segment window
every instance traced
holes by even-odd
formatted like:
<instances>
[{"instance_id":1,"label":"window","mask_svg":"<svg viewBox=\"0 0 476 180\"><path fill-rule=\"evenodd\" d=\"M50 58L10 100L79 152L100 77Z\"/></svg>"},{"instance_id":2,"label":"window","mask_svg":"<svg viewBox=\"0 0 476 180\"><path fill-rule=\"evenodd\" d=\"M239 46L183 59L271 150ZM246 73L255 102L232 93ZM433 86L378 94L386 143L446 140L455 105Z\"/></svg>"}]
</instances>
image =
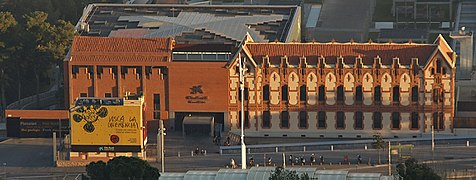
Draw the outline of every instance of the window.
<instances>
[{"instance_id":1,"label":"window","mask_svg":"<svg viewBox=\"0 0 476 180\"><path fill-rule=\"evenodd\" d=\"M245 128L249 128L250 126L249 115L249 111L245 111L244 114L244 126ZM238 127L241 128L241 111L239 111L240 115L239 113Z\"/></svg>"},{"instance_id":2,"label":"window","mask_svg":"<svg viewBox=\"0 0 476 180\"><path fill-rule=\"evenodd\" d=\"M80 93L80 97L87 97L87 93Z\"/></svg>"},{"instance_id":3,"label":"window","mask_svg":"<svg viewBox=\"0 0 476 180\"><path fill-rule=\"evenodd\" d=\"M355 98L356 102L361 103L363 100L363 93L362 86L358 86L356 87L356 91Z\"/></svg>"},{"instance_id":4,"label":"window","mask_svg":"<svg viewBox=\"0 0 476 180\"><path fill-rule=\"evenodd\" d=\"M289 95L288 90L288 86L287 85L283 85L282 88L282 101L288 101L288 97Z\"/></svg>"},{"instance_id":5,"label":"window","mask_svg":"<svg viewBox=\"0 0 476 180\"><path fill-rule=\"evenodd\" d=\"M433 98L433 102L436 103L437 103L439 99L439 95L438 91L440 90L436 89L433 89L433 93L432 94Z\"/></svg>"},{"instance_id":6,"label":"window","mask_svg":"<svg viewBox=\"0 0 476 180\"><path fill-rule=\"evenodd\" d=\"M434 112L433 115L433 125L435 130L444 130L444 119L443 114L442 112L438 113L439 112Z\"/></svg>"},{"instance_id":7,"label":"window","mask_svg":"<svg viewBox=\"0 0 476 180\"><path fill-rule=\"evenodd\" d=\"M324 111L319 111L318 114L318 128L321 129L325 129L326 127L326 112Z\"/></svg>"},{"instance_id":8,"label":"window","mask_svg":"<svg viewBox=\"0 0 476 180\"><path fill-rule=\"evenodd\" d=\"M153 116L155 116L152 118L156 119L160 119L160 112L153 112Z\"/></svg>"},{"instance_id":9,"label":"window","mask_svg":"<svg viewBox=\"0 0 476 180\"><path fill-rule=\"evenodd\" d=\"M412 86L412 102L418 102L419 94L418 86L414 86L413 88Z\"/></svg>"},{"instance_id":10,"label":"window","mask_svg":"<svg viewBox=\"0 0 476 180\"><path fill-rule=\"evenodd\" d=\"M305 85L301 85L303 86L300 86L300 101L306 101L307 99L307 90Z\"/></svg>"},{"instance_id":11,"label":"window","mask_svg":"<svg viewBox=\"0 0 476 180\"><path fill-rule=\"evenodd\" d=\"M417 112L412 112L411 117L411 129L415 129L415 130L419 129L419 125L418 122L419 124L418 120L419 122L419 117Z\"/></svg>"},{"instance_id":12,"label":"window","mask_svg":"<svg viewBox=\"0 0 476 180\"><path fill-rule=\"evenodd\" d=\"M339 102L343 102L344 100L344 89L342 85L341 85L337 87L337 101Z\"/></svg>"},{"instance_id":13,"label":"window","mask_svg":"<svg viewBox=\"0 0 476 180\"><path fill-rule=\"evenodd\" d=\"M363 112L359 111L355 112L355 121L354 128L357 129L363 129Z\"/></svg>"},{"instance_id":14,"label":"window","mask_svg":"<svg viewBox=\"0 0 476 180\"><path fill-rule=\"evenodd\" d=\"M319 85L318 94L318 101L320 102L324 102L325 100L325 87L326 86L322 85L320 87Z\"/></svg>"},{"instance_id":15,"label":"window","mask_svg":"<svg viewBox=\"0 0 476 180\"><path fill-rule=\"evenodd\" d=\"M105 93L105 97L112 97L112 93Z\"/></svg>"},{"instance_id":16,"label":"window","mask_svg":"<svg viewBox=\"0 0 476 180\"><path fill-rule=\"evenodd\" d=\"M269 111L264 111L263 114L263 118L262 127L265 128L271 128L271 124L270 117L271 119L270 115L271 116Z\"/></svg>"},{"instance_id":17,"label":"window","mask_svg":"<svg viewBox=\"0 0 476 180\"><path fill-rule=\"evenodd\" d=\"M380 86L376 86L374 89L374 102L379 103L381 102L381 90Z\"/></svg>"},{"instance_id":18,"label":"window","mask_svg":"<svg viewBox=\"0 0 476 180\"><path fill-rule=\"evenodd\" d=\"M392 122L391 126L392 125L391 129L400 129L400 113L398 112L393 112L392 115Z\"/></svg>"},{"instance_id":19,"label":"window","mask_svg":"<svg viewBox=\"0 0 476 180\"><path fill-rule=\"evenodd\" d=\"M344 112L340 111L338 111L336 117L337 115L336 124L336 129L345 129L345 116Z\"/></svg>"},{"instance_id":20,"label":"window","mask_svg":"<svg viewBox=\"0 0 476 180\"><path fill-rule=\"evenodd\" d=\"M400 90L399 86L395 86L394 88L393 86L393 102L395 103L399 103L400 101Z\"/></svg>"},{"instance_id":21,"label":"window","mask_svg":"<svg viewBox=\"0 0 476 180\"><path fill-rule=\"evenodd\" d=\"M245 101L247 101L249 96L249 91L247 87L244 88L244 93ZM242 100L241 93L241 91L238 91L238 95L240 102Z\"/></svg>"},{"instance_id":22,"label":"window","mask_svg":"<svg viewBox=\"0 0 476 180\"><path fill-rule=\"evenodd\" d=\"M373 129L382 129L382 113L380 112L374 112L373 115Z\"/></svg>"},{"instance_id":23,"label":"window","mask_svg":"<svg viewBox=\"0 0 476 180\"><path fill-rule=\"evenodd\" d=\"M263 85L263 100L265 101L269 101L270 99L270 89L269 85L265 85L264 87Z\"/></svg>"},{"instance_id":24,"label":"window","mask_svg":"<svg viewBox=\"0 0 476 180\"><path fill-rule=\"evenodd\" d=\"M287 111L282 111L281 114L281 128L289 128L289 112Z\"/></svg>"},{"instance_id":25,"label":"window","mask_svg":"<svg viewBox=\"0 0 476 180\"><path fill-rule=\"evenodd\" d=\"M155 94L153 95L154 97L154 110L160 110L160 94Z\"/></svg>"},{"instance_id":26,"label":"window","mask_svg":"<svg viewBox=\"0 0 476 180\"><path fill-rule=\"evenodd\" d=\"M307 120L307 112L305 111L300 111L299 114L299 128L302 129L306 129L308 127Z\"/></svg>"},{"instance_id":27,"label":"window","mask_svg":"<svg viewBox=\"0 0 476 180\"><path fill-rule=\"evenodd\" d=\"M436 73L441 73L441 61L442 60L438 59L436 61Z\"/></svg>"}]
</instances>

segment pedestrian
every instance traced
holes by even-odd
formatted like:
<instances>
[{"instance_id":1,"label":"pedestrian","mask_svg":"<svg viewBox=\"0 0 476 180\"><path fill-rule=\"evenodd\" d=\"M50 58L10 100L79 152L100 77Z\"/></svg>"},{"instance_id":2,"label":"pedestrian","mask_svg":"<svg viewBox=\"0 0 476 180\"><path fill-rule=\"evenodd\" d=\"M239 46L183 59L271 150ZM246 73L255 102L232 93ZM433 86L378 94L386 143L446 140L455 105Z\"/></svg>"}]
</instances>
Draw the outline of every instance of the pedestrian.
<instances>
[{"instance_id":1,"label":"pedestrian","mask_svg":"<svg viewBox=\"0 0 476 180\"><path fill-rule=\"evenodd\" d=\"M236 168L236 163L234 159L232 157L230 164L232 169L233 167L233 169Z\"/></svg>"},{"instance_id":2,"label":"pedestrian","mask_svg":"<svg viewBox=\"0 0 476 180\"><path fill-rule=\"evenodd\" d=\"M324 157L322 155L318 158L320 158L320 164L322 165L324 162Z\"/></svg>"},{"instance_id":3,"label":"pedestrian","mask_svg":"<svg viewBox=\"0 0 476 180\"><path fill-rule=\"evenodd\" d=\"M293 159L292 155L289 155L289 164L293 166L294 166Z\"/></svg>"},{"instance_id":4,"label":"pedestrian","mask_svg":"<svg viewBox=\"0 0 476 180\"><path fill-rule=\"evenodd\" d=\"M305 164L305 159L302 155L300 159L301 161L301 166L304 166Z\"/></svg>"},{"instance_id":5,"label":"pedestrian","mask_svg":"<svg viewBox=\"0 0 476 180\"><path fill-rule=\"evenodd\" d=\"M361 155L357 155L357 159L359 165L360 164L362 163L362 159Z\"/></svg>"},{"instance_id":6,"label":"pedestrian","mask_svg":"<svg viewBox=\"0 0 476 180\"><path fill-rule=\"evenodd\" d=\"M298 156L295 157L295 162L294 162L297 166L300 162L300 160Z\"/></svg>"},{"instance_id":7,"label":"pedestrian","mask_svg":"<svg viewBox=\"0 0 476 180\"><path fill-rule=\"evenodd\" d=\"M267 165L270 166L272 166L272 160L270 156L267 161Z\"/></svg>"},{"instance_id":8,"label":"pedestrian","mask_svg":"<svg viewBox=\"0 0 476 180\"><path fill-rule=\"evenodd\" d=\"M252 155L249 160L249 164L251 168L252 167L254 166L254 159Z\"/></svg>"},{"instance_id":9,"label":"pedestrian","mask_svg":"<svg viewBox=\"0 0 476 180\"><path fill-rule=\"evenodd\" d=\"M198 155L200 151L198 147L194 150L194 154L197 155Z\"/></svg>"},{"instance_id":10,"label":"pedestrian","mask_svg":"<svg viewBox=\"0 0 476 180\"><path fill-rule=\"evenodd\" d=\"M310 162L311 167L314 163L315 164L316 161L314 153L312 155L311 153Z\"/></svg>"}]
</instances>

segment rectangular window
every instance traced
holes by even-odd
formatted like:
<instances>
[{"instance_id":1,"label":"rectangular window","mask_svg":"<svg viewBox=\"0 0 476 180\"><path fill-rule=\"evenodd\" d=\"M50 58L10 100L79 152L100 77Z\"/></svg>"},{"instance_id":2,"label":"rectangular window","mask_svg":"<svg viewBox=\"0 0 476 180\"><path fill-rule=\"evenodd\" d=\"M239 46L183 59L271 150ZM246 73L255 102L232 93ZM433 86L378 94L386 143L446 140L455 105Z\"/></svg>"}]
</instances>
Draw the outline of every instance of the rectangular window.
<instances>
[{"instance_id":1,"label":"rectangular window","mask_svg":"<svg viewBox=\"0 0 476 180\"><path fill-rule=\"evenodd\" d=\"M250 126L249 115L249 111L245 111L244 114L244 126L245 128L249 128ZM240 129L241 127L241 111L238 112L240 113L239 116L238 125L237 125Z\"/></svg>"},{"instance_id":2,"label":"rectangular window","mask_svg":"<svg viewBox=\"0 0 476 180\"><path fill-rule=\"evenodd\" d=\"M265 85L264 87L263 85L263 100L265 101L269 101L270 99L270 89L269 85Z\"/></svg>"},{"instance_id":3,"label":"rectangular window","mask_svg":"<svg viewBox=\"0 0 476 180\"><path fill-rule=\"evenodd\" d=\"M345 129L345 116L344 112L340 111L338 111L336 117L337 115L336 119L337 117L336 122L336 129Z\"/></svg>"},{"instance_id":4,"label":"rectangular window","mask_svg":"<svg viewBox=\"0 0 476 180\"><path fill-rule=\"evenodd\" d=\"M412 112L411 117L411 129L415 129L415 130L419 129L419 125L418 122L419 124L418 120L419 122L419 117L417 112Z\"/></svg>"},{"instance_id":5,"label":"rectangular window","mask_svg":"<svg viewBox=\"0 0 476 180\"><path fill-rule=\"evenodd\" d=\"M299 116L299 128L302 129L306 129L308 125L307 122L307 112L305 111L300 111Z\"/></svg>"},{"instance_id":6,"label":"rectangular window","mask_svg":"<svg viewBox=\"0 0 476 180\"><path fill-rule=\"evenodd\" d=\"M265 128L271 128L271 119L270 121L271 116L269 111L264 111L263 114L263 118L262 127Z\"/></svg>"},{"instance_id":7,"label":"rectangular window","mask_svg":"<svg viewBox=\"0 0 476 180\"><path fill-rule=\"evenodd\" d=\"M285 85L283 86L282 87L282 101L288 101L288 97L289 95L288 91L288 87L289 86Z\"/></svg>"},{"instance_id":8,"label":"rectangular window","mask_svg":"<svg viewBox=\"0 0 476 180\"><path fill-rule=\"evenodd\" d=\"M337 89L337 102L343 102L344 100L344 89L342 85L340 86L338 86Z\"/></svg>"},{"instance_id":9,"label":"rectangular window","mask_svg":"<svg viewBox=\"0 0 476 180\"><path fill-rule=\"evenodd\" d=\"M245 98L245 101L247 101L249 96L249 91L247 87L244 87L243 93ZM241 93L241 89L239 92L238 90L238 98L241 102L242 100Z\"/></svg>"},{"instance_id":10,"label":"rectangular window","mask_svg":"<svg viewBox=\"0 0 476 180\"><path fill-rule=\"evenodd\" d=\"M156 119L160 119L160 112L154 112L153 115L154 117L152 118Z\"/></svg>"},{"instance_id":11,"label":"rectangular window","mask_svg":"<svg viewBox=\"0 0 476 180\"><path fill-rule=\"evenodd\" d=\"M439 112L434 112L433 115L433 125L435 130L444 130L444 119L443 114L442 112L438 113Z\"/></svg>"},{"instance_id":12,"label":"rectangular window","mask_svg":"<svg viewBox=\"0 0 476 180\"><path fill-rule=\"evenodd\" d=\"M374 88L374 100L376 103L380 103L381 101L381 91L380 86L378 86Z\"/></svg>"},{"instance_id":13,"label":"rectangular window","mask_svg":"<svg viewBox=\"0 0 476 180\"><path fill-rule=\"evenodd\" d=\"M395 129L400 129L400 113L398 112L393 112L392 115L392 127L390 128Z\"/></svg>"},{"instance_id":14,"label":"rectangular window","mask_svg":"<svg viewBox=\"0 0 476 180\"><path fill-rule=\"evenodd\" d=\"M374 112L373 115L373 129L382 129L382 113L380 112Z\"/></svg>"},{"instance_id":15,"label":"rectangular window","mask_svg":"<svg viewBox=\"0 0 476 180\"><path fill-rule=\"evenodd\" d=\"M154 97L154 110L160 110L160 94L155 94L153 95Z\"/></svg>"},{"instance_id":16,"label":"rectangular window","mask_svg":"<svg viewBox=\"0 0 476 180\"><path fill-rule=\"evenodd\" d=\"M307 99L307 90L305 85L301 85L303 86L300 86L300 101L306 101Z\"/></svg>"},{"instance_id":17,"label":"rectangular window","mask_svg":"<svg viewBox=\"0 0 476 180\"><path fill-rule=\"evenodd\" d=\"M416 86L414 87L412 87L412 102L418 102L419 92L418 87Z\"/></svg>"},{"instance_id":18,"label":"rectangular window","mask_svg":"<svg viewBox=\"0 0 476 180\"><path fill-rule=\"evenodd\" d=\"M112 93L105 93L105 97L112 97Z\"/></svg>"},{"instance_id":19,"label":"rectangular window","mask_svg":"<svg viewBox=\"0 0 476 180\"><path fill-rule=\"evenodd\" d=\"M282 111L281 114L281 128L289 128L289 112L287 111Z\"/></svg>"},{"instance_id":20,"label":"rectangular window","mask_svg":"<svg viewBox=\"0 0 476 180\"><path fill-rule=\"evenodd\" d=\"M324 102L325 100L325 88L322 84L320 87L319 85L318 94L318 101L320 102Z\"/></svg>"},{"instance_id":21,"label":"rectangular window","mask_svg":"<svg viewBox=\"0 0 476 180\"><path fill-rule=\"evenodd\" d=\"M399 86L395 86L393 89L393 102L395 103L399 103L400 101L400 90Z\"/></svg>"},{"instance_id":22,"label":"rectangular window","mask_svg":"<svg viewBox=\"0 0 476 180\"><path fill-rule=\"evenodd\" d=\"M357 103L362 103L363 99L363 93L362 86L357 86L356 89L355 99Z\"/></svg>"},{"instance_id":23,"label":"rectangular window","mask_svg":"<svg viewBox=\"0 0 476 180\"><path fill-rule=\"evenodd\" d=\"M80 97L87 97L87 93L80 93Z\"/></svg>"},{"instance_id":24,"label":"rectangular window","mask_svg":"<svg viewBox=\"0 0 476 180\"><path fill-rule=\"evenodd\" d=\"M439 130L444 130L444 114L441 112L440 111L439 118L439 125L438 123Z\"/></svg>"},{"instance_id":25,"label":"rectangular window","mask_svg":"<svg viewBox=\"0 0 476 180\"><path fill-rule=\"evenodd\" d=\"M363 112L359 111L355 112L355 129L363 129Z\"/></svg>"},{"instance_id":26,"label":"rectangular window","mask_svg":"<svg viewBox=\"0 0 476 180\"><path fill-rule=\"evenodd\" d=\"M318 128L321 129L325 129L326 127L326 112L324 111L319 111L318 114Z\"/></svg>"}]
</instances>

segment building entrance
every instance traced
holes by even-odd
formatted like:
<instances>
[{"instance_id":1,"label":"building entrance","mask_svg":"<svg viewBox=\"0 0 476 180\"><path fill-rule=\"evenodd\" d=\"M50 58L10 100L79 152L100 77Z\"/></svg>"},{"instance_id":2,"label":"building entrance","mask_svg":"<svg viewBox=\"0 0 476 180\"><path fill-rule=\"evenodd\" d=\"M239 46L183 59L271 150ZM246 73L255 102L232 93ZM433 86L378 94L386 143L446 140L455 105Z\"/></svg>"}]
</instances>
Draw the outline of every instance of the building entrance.
<instances>
[{"instance_id":1,"label":"building entrance","mask_svg":"<svg viewBox=\"0 0 476 180\"><path fill-rule=\"evenodd\" d=\"M191 136L189 135L198 136L221 136L221 132L223 129L224 117L224 113L214 113L192 112L175 112L175 131L181 131L184 136Z\"/></svg>"}]
</instances>

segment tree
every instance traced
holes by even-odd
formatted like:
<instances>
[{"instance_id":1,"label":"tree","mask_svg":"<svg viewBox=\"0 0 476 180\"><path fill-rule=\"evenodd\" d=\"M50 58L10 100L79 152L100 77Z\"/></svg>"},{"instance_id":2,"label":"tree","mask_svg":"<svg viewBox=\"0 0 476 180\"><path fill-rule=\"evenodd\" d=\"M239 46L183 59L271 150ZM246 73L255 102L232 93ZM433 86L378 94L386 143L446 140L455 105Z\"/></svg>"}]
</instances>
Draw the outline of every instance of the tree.
<instances>
[{"instance_id":1,"label":"tree","mask_svg":"<svg viewBox=\"0 0 476 180\"><path fill-rule=\"evenodd\" d=\"M97 161L99 162L91 162L90 164L86 165L86 171L90 177L92 179L96 179L101 180L106 179L108 178L107 165L106 163L102 161Z\"/></svg>"},{"instance_id":2,"label":"tree","mask_svg":"<svg viewBox=\"0 0 476 180\"><path fill-rule=\"evenodd\" d=\"M405 180L425 179L438 180L443 179L433 171L434 170L430 168L425 164L418 164L417 160L413 158L409 158L411 159L408 159L403 163L398 164L396 168L399 175L400 176Z\"/></svg>"},{"instance_id":3,"label":"tree","mask_svg":"<svg viewBox=\"0 0 476 180\"><path fill-rule=\"evenodd\" d=\"M74 26L71 24L62 20L57 20L57 25L53 25L47 22L48 14L40 11L36 11L24 16L26 23L26 36L29 43L26 43L26 50L30 52L30 57L28 58L31 62L32 66L32 71L35 77L36 91L36 97L37 108L39 105L40 83L40 77L44 75L51 66L53 64L61 65L60 60L66 55L67 49L71 44L74 34Z\"/></svg>"},{"instance_id":4,"label":"tree","mask_svg":"<svg viewBox=\"0 0 476 180\"><path fill-rule=\"evenodd\" d=\"M18 24L14 17L10 12L0 12L0 120L3 119L3 113L6 108L7 104L5 90L9 84L9 80L11 79L6 71L11 68L13 64L11 55L15 48L14 44L8 37L14 34L13 28Z\"/></svg>"},{"instance_id":5,"label":"tree","mask_svg":"<svg viewBox=\"0 0 476 180\"><path fill-rule=\"evenodd\" d=\"M377 134L373 135L375 143L374 141L374 148L378 150L378 164L381 164L381 150L385 148L386 147L382 137L380 134Z\"/></svg>"},{"instance_id":6,"label":"tree","mask_svg":"<svg viewBox=\"0 0 476 180\"><path fill-rule=\"evenodd\" d=\"M121 157L116 157L108 161L107 164L101 161L91 163L86 166L86 170L88 175L93 179L101 179L105 180L112 179L110 180L121 179L158 179L160 175L158 169L149 165L146 161L140 159L135 157L129 157L119 156Z\"/></svg>"},{"instance_id":7,"label":"tree","mask_svg":"<svg viewBox=\"0 0 476 180\"><path fill-rule=\"evenodd\" d=\"M286 170L285 169L281 167L277 167L271 174L271 175L269 178L269 180L308 180L310 179L307 173L302 174L299 176L296 171L292 171Z\"/></svg>"}]
</instances>

